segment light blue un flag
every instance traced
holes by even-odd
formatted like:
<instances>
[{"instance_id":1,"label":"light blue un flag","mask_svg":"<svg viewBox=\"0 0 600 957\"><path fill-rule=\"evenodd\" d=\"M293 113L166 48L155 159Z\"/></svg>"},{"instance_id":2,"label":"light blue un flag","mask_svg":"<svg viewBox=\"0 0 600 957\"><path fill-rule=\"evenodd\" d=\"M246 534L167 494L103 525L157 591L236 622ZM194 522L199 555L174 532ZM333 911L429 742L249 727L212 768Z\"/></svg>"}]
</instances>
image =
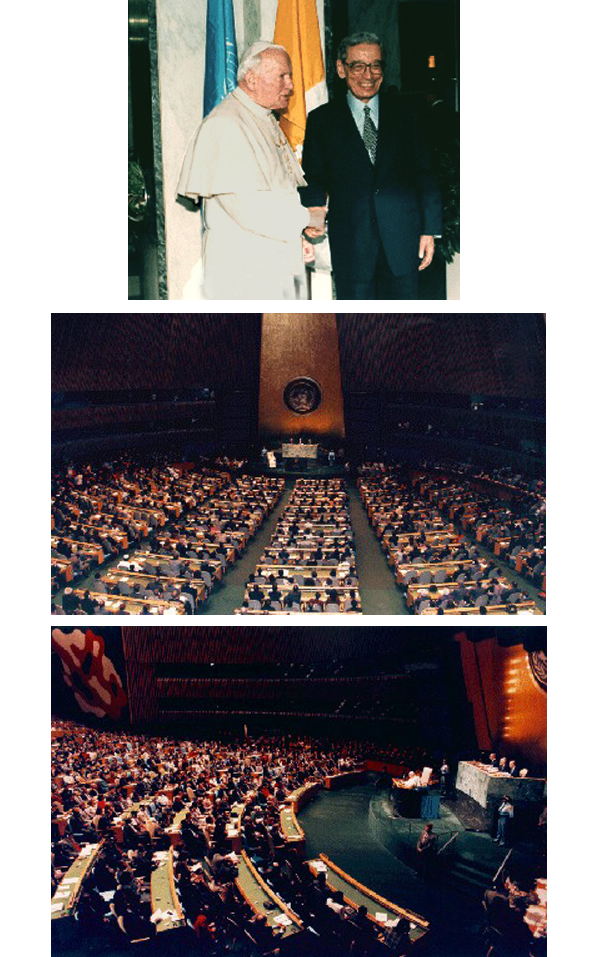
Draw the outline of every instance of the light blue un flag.
<instances>
[{"instance_id":1,"label":"light blue un flag","mask_svg":"<svg viewBox=\"0 0 600 957\"><path fill-rule=\"evenodd\" d=\"M204 87L204 117L237 85L237 73L238 63L233 6L233 0L207 0L205 76Z\"/></svg>"}]
</instances>

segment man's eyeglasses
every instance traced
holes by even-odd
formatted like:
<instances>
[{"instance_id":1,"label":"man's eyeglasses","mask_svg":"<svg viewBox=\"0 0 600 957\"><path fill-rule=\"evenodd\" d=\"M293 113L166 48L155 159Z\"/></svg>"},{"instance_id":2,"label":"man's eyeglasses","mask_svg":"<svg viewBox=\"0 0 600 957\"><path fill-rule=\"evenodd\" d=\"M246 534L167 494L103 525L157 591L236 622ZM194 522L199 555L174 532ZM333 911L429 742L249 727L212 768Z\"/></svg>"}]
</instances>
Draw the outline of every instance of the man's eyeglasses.
<instances>
[{"instance_id":1,"label":"man's eyeglasses","mask_svg":"<svg viewBox=\"0 0 600 957\"><path fill-rule=\"evenodd\" d=\"M365 63L361 61L353 61L353 62L345 64L352 75L361 75L365 73L368 68L372 76L377 76L382 74L384 65L382 61L375 61L371 63Z\"/></svg>"}]
</instances>

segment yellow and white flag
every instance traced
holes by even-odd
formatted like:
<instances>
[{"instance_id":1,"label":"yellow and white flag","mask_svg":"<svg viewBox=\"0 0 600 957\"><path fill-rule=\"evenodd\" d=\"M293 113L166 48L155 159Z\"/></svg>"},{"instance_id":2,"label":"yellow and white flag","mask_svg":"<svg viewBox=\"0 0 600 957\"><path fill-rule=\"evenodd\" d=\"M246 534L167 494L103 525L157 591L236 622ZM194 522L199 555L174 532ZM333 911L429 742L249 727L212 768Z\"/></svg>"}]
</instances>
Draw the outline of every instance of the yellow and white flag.
<instances>
[{"instance_id":1,"label":"yellow and white flag","mask_svg":"<svg viewBox=\"0 0 600 957\"><path fill-rule=\"evenodd\" d=\"M328 97L326 84L318 16L315 0L279 0L278 4L273 42L282 46L286 49L291 59L293 72L294 92L287 110L281 117L281 126L297 156L300 160L305 131L307 114L313 109L327 101Z\"/></svg>"}]
</instances>

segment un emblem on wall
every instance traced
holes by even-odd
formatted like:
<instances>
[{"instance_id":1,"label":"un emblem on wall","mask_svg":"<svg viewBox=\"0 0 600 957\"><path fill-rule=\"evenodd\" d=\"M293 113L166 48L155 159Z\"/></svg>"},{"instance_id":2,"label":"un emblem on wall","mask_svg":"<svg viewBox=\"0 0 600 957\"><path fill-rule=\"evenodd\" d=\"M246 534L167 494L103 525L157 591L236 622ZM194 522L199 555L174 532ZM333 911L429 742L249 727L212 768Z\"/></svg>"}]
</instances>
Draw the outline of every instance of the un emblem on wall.
<instances>
[{"instance_id":1,"label":"un emblem on wall","mask_svg":"<svg viewBox=\"0 0 600 957\"><path fill-rule=\"evenodd\" d=\"M530 668L536 680L545 692L547 689L547 657L544 651L539 650L528 653Z\"/></svg>"},{"instance_id":2,"label":"un emblem on wall","mask_svg":"<svg viewBox=\"0 0 600 957\"><path fill-rule=\"evenodd\" d=\"M322 397L320 388L316 381L308 377L299 377L290 381L286 386L283 394L284 402L287 408L293 412L302 415L308 414L314 411L319 407Z\"/></svg>"}]
</instances>

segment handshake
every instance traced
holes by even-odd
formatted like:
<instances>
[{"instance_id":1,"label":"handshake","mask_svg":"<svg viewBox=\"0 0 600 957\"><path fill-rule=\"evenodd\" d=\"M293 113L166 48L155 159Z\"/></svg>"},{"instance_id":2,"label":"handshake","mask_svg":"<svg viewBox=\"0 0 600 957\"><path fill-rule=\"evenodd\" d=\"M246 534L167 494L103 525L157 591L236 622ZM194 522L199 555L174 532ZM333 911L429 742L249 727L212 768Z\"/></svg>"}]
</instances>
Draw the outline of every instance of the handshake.
<instances>
[{"instance_id":1,"label":"handshake","mask_svg":"<svg viewBox=\"0 0 600 957\"><path fill-rule=\"evenodd\" d=\"M310 218L308 226L304 230L304 236L310 239L316 239L324 235L325 231L325 227L326 207L309 207Z\"/></svg>"}]
</instances>

